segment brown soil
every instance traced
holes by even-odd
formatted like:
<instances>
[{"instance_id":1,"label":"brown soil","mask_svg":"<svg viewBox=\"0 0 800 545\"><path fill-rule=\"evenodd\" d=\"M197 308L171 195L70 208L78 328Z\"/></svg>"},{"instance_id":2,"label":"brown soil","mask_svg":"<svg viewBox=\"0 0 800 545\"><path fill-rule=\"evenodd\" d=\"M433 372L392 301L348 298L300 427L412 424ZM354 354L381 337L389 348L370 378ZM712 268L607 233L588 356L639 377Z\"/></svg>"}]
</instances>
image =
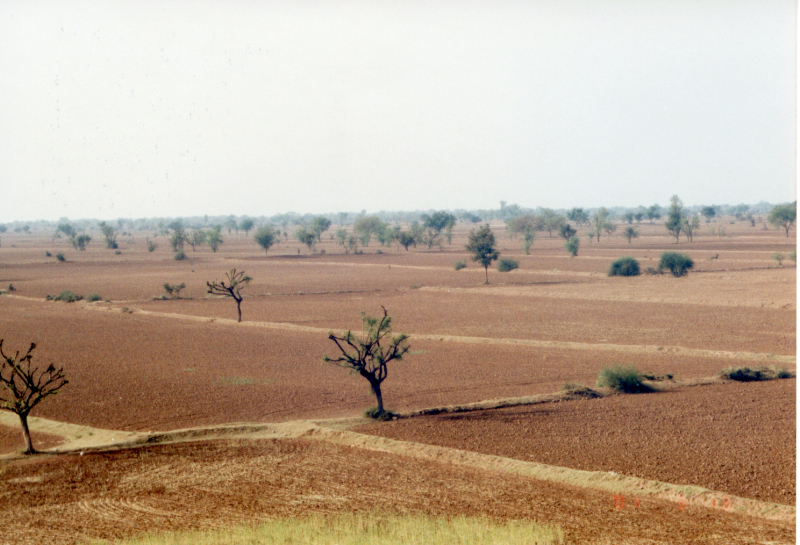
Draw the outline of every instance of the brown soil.
<instances>
[{"instance_id":1,"label":"brown soil","mask_svg":"<svg viewBox=\"0 0 800 545\"><path fill-rule=\"evenodd\" d=\"M407 441L418 442L591 471L614 471L622 474L677 484L690 484L743 497L790 505L796 502L796 379L750 383L730 383L683 388L677 391L635 395L617 395L608 397L493 410L419 417L363 426L353 430Z\"/></svg>"},{"instance_id":2,"label":"brown soil","mask_svg":"<svg viewBox=\"0 0 800 545\"><path fill-rule=\"evenodd\" d=\"M25 447L20 427L12 427L0 424L0 455L24 451ZM31 438L35 448L43 451L59 445L64 442L61 436L31 431Z\"/></svg>"},{"instance_id":3,"label":"brown soil","mask_svg":"<svg viewBox=\"0 0 800 545\"><path fill-rule=\"evenodd\" d=\"M796 534L791 523L745 517L720 510L650 498L629 498L624 506L614 494L440 462L423 460L306 439L220 441L155 446L132 450L49 456L6 462L0 475L0 507L5 514L1 543L28 544L73 544L96 538L113 539L142 533L191 528L211 528L301 514L365 511L443 515L486 515L498 520L513 519L535 520L562 525L570 543L686 543L731 544L763 542L793 543Z\"/></svg>"},{"instance_id":4,"label":"brown soil","mask_svg":"<svg viewBox=\"0 0 800 545\"><path fill-rule=\"evenodd\" d=\"M384 305L394 318L395 330L410 333L412 350L404 361L392 366L383 393L389 408L400 411L554 392L565 382L592 384L601 368L618 363L682 379L708 377L726 366L776 363L795 370L796 272L794 266L777 267L770 253L794 251L796 238L742 224L725 224L728 238L697 237L693 243L673 244L660 225L641 225L642 236L631 245L618 236L582 246L578 259L566 256L561 239L539 235L529 257L495 225L502 254L519 260L521 269L505 275L490 269L490 286L483 286L483 270L470 261L463 249L469 227L458 226L452 245L438 251L367 248L363 255L345 255L326 237L313 256L293 241L283 242L266 255L248 236L229 234L219 252L186 249L189 260L175 261L164 237L155 237L160 249L147 253L144 232L120 238L120 256L94 242L84 253L46 234L5 233L0 251L0 291L13 284L16 291L0 297L0 335L8 349L23 349L36 340L35 362L63 364L70 384L36 408L32 416L112 430L146 431L243 422L273 422L358 415L374 401L364 381L320 360L332 350L326 331L360 327L359 311L377 314ZM291 513L326 512L378 505L388 510L442 513L487 513L500 518L536 518L565 525L575 542L793 542L793 527L695 506L679 509L673 503L644 498L637 509L617 510L608 494L472 469L295 440L150 447L125 452L53 456L0 462L0 478L9 484L0 495L15 542L55 542L173 528L213 526ZM689 393L637 396L518 409L487 425L505 429L511 441L485 441L497 433L481 432L485 448L507 447L509 457L564 452L563 443L599 439L589 421L568 407L606 407L614 416L622 411L643 430L668 430L650 441L649 457L629 458L631 450L603 440L590 459L554 457L552 463L620 465L612 470L678 482L696 482L751 497L794 502L794 472L784 471L780 483L751 462L777 452L776 472L795 458L792 434L763 434L770 417L795 430L790 397L784 385L727 385L695 389L714 393L719 402L669 405ZM688 252L697 264L688 277L607 278L605 272L612 258L630 254L652 267L663 249ZM205 298L205 284L235 266L254 278L244 293L243 324L235 324L236 309L231 299ZM43 299L67 289L86 295L96 292L111 302L64 304ZM437 423L427 433L448 437L471 419L465 416L413 421ZM687 440L698 434L679 422L689 422L709 438L719 433L736 454ZM629 427L587 408L611 435L629 442ZM0 428L0 453L22 448L18 430ZM166 282L188 284L178 300L154 301ZM687 418L646 420L662 413L676 415L682 406ZM58 439L35 435L35 444L44 449ZM762 402L770 395L781 400L782 413ZM481 450L466 435L457 448ZM468 269L455 272L452 262L467 259ZM510 419L538 429L526 435ZM757 475L749 489L738 476ZM734 394L763 388L766 396ZM559 434L547 434L549 422L557 422ZM65 252L67 263L44 255ZM534 445L526 437L550 438ZM730 465L710 464L712 455ZM761 451L749 438L765 441Z\"/></svg>"}]
</instances>

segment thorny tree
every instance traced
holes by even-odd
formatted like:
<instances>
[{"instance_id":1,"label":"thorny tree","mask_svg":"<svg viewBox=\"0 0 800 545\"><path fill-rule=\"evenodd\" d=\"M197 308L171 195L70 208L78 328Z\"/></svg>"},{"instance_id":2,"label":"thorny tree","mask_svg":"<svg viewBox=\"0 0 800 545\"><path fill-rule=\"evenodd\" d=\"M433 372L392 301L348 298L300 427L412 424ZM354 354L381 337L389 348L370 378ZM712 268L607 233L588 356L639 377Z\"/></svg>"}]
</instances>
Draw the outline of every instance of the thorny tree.
<instances>
[{"instance_id":1,"label":"thorny tree","mask_svg":"<svg viewBox=\"0 0 800 545\"><path fill-rule=\"evenodd\" d=\"M363 324L363 334L359 339L349 329L342 337L330 332L328 338L333 341L341 352L341 356L336 358L324 357L323 361L332 363L342 367L350 369L367 379L377 400L377 412L376 417L380 418L385 415L381 390L381 383L386 379L388 371L387 364L393 360L400 360L408 351L410 347L407 343L408 336L404 334L396 336L391 336L391 318L383 306L383 318L373 318L362 312L361 317Z\"/></svg>"},{"instance_id":2,"label":"thorny tree","mask_svg":"<svg viewBox=\"0 0 800 545\"><path fill-rule=\"evenodd\" d=\"M43 371L32 365L32 352L36 347L36 343L31 343L30 347L25 355L21 357L18 351L12 356L5 354L2 348L3 340L0 339L0 388L0 409L9 410L19 416L26 447L25 454L33 454L37 451L33 447L27 420L29 413L41 401L48 396L58 393L61 388L68 383L66 379L62 368L56 369L52 363Z\"/></svg>"},{"instance_id":3,"label":"thorny tree","mask_svg":"<svg viewBox=\"0 0 800 545\"><path fill-rule=\"evenodd\" d=\"M252 279L251 277L245 275L244 271L237 272L235 268L229 271L226 275L228 281L226 285L225 280L218 282L216 280L212 282L207 282L207 293L211 294L227 296L233 298L237 304L238 318L237 322L241 322L241 306L242 297L240 293L241 289L247 286Z\"/></svg>"}]
</instances>

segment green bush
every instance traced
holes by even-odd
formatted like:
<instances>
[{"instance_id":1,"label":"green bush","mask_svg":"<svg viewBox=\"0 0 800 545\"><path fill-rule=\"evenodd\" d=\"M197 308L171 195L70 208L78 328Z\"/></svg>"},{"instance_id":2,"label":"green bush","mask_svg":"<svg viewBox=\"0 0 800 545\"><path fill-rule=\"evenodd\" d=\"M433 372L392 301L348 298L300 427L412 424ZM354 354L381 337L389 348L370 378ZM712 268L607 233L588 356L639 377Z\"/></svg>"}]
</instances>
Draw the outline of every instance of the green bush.
<instances>
[{"instance_id":1,"label":"green bush","mask_svg":"<svg viewBox=\"0 0 800 545\"><path fill-rule=\"evenodd\" d=\"M500 258L497 264L497 270L500 272L508 272L512 270L516 269L520 266L516 260L509 258Z\"/></svg>"},{"instance_id":2,"label":"green bush","mask_svg":"<svg viewBox=\"0 0 800 545\"><path fill-rule=\"evenodd\" d=\"M687 255L676 252L664 252L661 256L658 267L661 270L668 270L676 277L684 276L693 265L693 260Z\"/></svg>"},{"instance_id":3,"label":"green bush","mask_svg":"<svg viewBox=\"0 0 800 545\"><path fill-rule=\"evenodd\" d=\"M46 257L52 257L52 254L48 251L46 251L45 254Z\"/></svg>"},{"instance_id":4,"label":"green bush","mask_svg":"<svg viewBox=\"0 0 800 545\"><path fill-rule=\"evenodd\" d=\"M174 258L176 260L185 260L187 257L183 250L179 250L179 251L175 253Z\"/></svg>"},{"instance_id":5,"label":"green bush","mask_svg":"<svg viewBox=\"0 0 800 545\"><path fill-rule=\"evenodd\" d=\"M66 261L65 257L63 253L58 253L57 255L56 253L56 258L59 262L63 262Z\"/></svg>"},{"instance_id":6,"label":"green bush","mask_svg":"<svg viewBox=\"0 0 800 545\"><path fill-rule=\"evenodd\" d=\"M626 257L622 257L612 262L608 271L608 276L636 276L640 274L640 267L638 261L632 257Z\"/></svg>"},{"instance_id":7,"label":"green bush","mask_svg":"<svg viewBox=\"0 0 800 545\"><path fill-rule=\"evenodd\" d=\"M152 252L156 250L158 246L158 244L150 240L147 240L147 248L148 252Z\"/></svg>"},{"instance_id":8,"label":"green bush","mask_svg":"<svg viewBox=\"0 0 800 545\"><path fill-rule=\"evenodd\" d=\"M597 387L608 387L618 392L627 393L639 393L652 391L651 387L644 384L644 376L634 367L623 367L618 365L611 367L606 367L598 374Z\"/></svg>"},{"instance_id":9,"label":"green bush","mask_svg":"<svg viewBox=\"0 0 800 545\"><path fill-rule=\"evenodd\" d=\"M786 258L784 254L780 252L775 252L771 254L771 258L776 261L777 261L779 267L782 266L782 263Z\"/></svg>"},{"instance_id":10,"label":"green bush","mask_svg":"<svg viewBox=\"0 0 800 545\"><path fill-rule=\"evenodd\" d=\"M65 303L70 303L78 301L83 299L83 296L75 294L74 292L67 290L63 290L65 291L60 292L58 296L52 298L53 300L67 302Z\"/></svg>"},{"instance_id":11,"label":"green bush","mask_svg":"<svg viewBox=\"0 0 800 545\"><path fill-rule=\"evenodd\" d=\"M579 238L573 235L566 243L564 247L571 257L576 257L578 253L580 242Z\"/></svg>"},{"instance_id":12,"label":"green bush","mask_svg":"<svg viewBox=\"0 0 800 545\"><path fill-rule=\"evenodd\" d=\"M778 368L774 366L769 367L763 366L752 368L745 366L740 367L730 367L722 370L718 374L724 378L736 381L744 382L791 378L795 376L794 374L784 368Z\"/></svg>"},{"instance_id":13,"label":"green bush","mask_svg":"<svg viewBox=\"0 0 800 545\"><path fill-rule=\"evenodd\" d=\"M89 294L86 298L86 302L93 302L101 300L102 298L97 292Z\"/></svg>"},{"instance_id":14,"label":"green bush","mask_svg":"<svg viewBox=\"0 0 800 545\"><path fill-rule=\"evenodd\" d=\"M453 266L456 271L463 269L467 266L465 261L456 261Z\"/></svg>"}]
</instances>

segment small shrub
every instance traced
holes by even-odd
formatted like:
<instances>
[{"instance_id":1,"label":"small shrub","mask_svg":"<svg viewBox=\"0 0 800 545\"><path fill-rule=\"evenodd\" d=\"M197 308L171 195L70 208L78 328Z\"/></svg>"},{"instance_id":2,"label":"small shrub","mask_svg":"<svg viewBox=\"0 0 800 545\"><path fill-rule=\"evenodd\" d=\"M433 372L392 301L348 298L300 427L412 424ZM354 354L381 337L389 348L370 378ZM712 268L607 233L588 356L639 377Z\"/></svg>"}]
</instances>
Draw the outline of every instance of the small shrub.
<instances>
[{"instance_id":1,"label":"small shrub","mask_svg":"<svg viewBox=\"0 0 800 545\"><path fill-rule=\"evenodd\" d=\"M181 290L185 287L185 283L178 284L176 285L172 285L168 283L164 283L163 286L166 293L172 298L178 298Z\"/></svg>"},{"instance_id":2,"label":"small shrub","mask_svg":"<svg viewBox=\"0 0 800 545\"><path fill-rule=\"evenodd\" d=\"M791 378L796 375L791 372L783 368L761 366L753 368L743 366L741 367L730 367L722 370L718 374L724 378L736 381L744 382Z\"/></svg>"},{"instance_id":3,"label":"small shrub","mask_svg":"<svg viewBox=\"0 0 800 545\"><path fill-rule=\"evenodd\" d=\"M785 260L785 256L783 253L779 252L775 252L771 254L771 258L777 262L779 267L783 266L782 265L783 260Z\"/></svg>"},{"instance_id":4,"label":"small shrub","mask_svg":"<svg viewBox=\"0 0 800 545\"><path fill-rule=\"evenodd\" d=\"M500 258L497 265L497 270L500 272L508 272L518 268L519 264L516 260L509 258Z\"/></svg>"},{"instance_id":5,"label":"small shrub","mask_svg":"<svg viewBox=\"0 0 800 545\"><path fill-rule=\"evenodd\" d=\"M618 365L611 367L606 367L598 374L597 387L608 387L618 392L627 393L639 393L652 391L652 388L642 383L645 379L639 371L634 367L623 367Z\"/></svg>"},{"instance_id":6,"label":"small shrub","mask_svg":"<svg viewBox=\"0 0 800 545\"><path fill-rule=\"evenodd\" d=\"M147 248L148 252L152 252L156 250L158 246L158 244L150 240L147 240Z\"/></svg>"},{"instance_id":7,"label":"small shrub","mask_svg":"<svg viewBox=\"0 0 800 545\"><path fill-rule=\"evenodd\" d=\"M52 298L53 300L67 302L65 303L70 303L78 301L83 299L83 296L78 295L73 292L68 290L63 290L65 291L60 292L58 296Z\"/></svg>"},{"instance_id":8,"label":"small shrub","mask_svg":"<svg viewBox=\"0 0 800 545\"><path fill-rule=\"evenodd\" d=\"M102 298L97 292L89 294L86 298L86 302L93 302L101 300Z\"/></svg>"},{"instance_id":9,"label":"small shrub","mask_svg":"<svg viewBox=\"0 0 800 545\"><path fill-rule=\"evenodd\" d=\"M65 262L66 260L64 255L62 254L64 253L59 253L54 257L60 262Z\"/></svg>"},{"instance_id":10,"label":"small shrub","mask_svg":"<svg viewBox=\"0 0 800 545\"><path fill-rule=\"evenodd\" d=\"M561 388L562 391L570 396L585 398L596 398L601 396L596 391L586 386L580 384L574 383L565 383Z\"/></svg>"},{"instance_id":11,"label":"small shrub","mask_svg":"<svg viewBox=\"0 0 800 545\"><path fill-rule=\"evenodd\" d=\"M632 257L622 257L612 262L612 263L608 271L608 276L636 276L640 274L640 267L638 261Z\"/></svg>"},{"instance_id":12,"label":"small shrub","mask_svg":"<svg viewBox=\"0 0 800 545\"><path fill-rule=\"evenodd\" d=\"M16 289L11 282L8 286L7 290L9 293L17 290Z\"/></svg>"},{"instance_id":13,"label":"small shrub","mask_svg":"<svg viewBox=\"0 0 800 545\"><path fill-rule=\"evenodd\" d=\"M115 253L115 255L121 255L122 252L119 250L117 250L113 253Z\"/></svg>"},{"instance_id":14,"label":"small shrub","mask_svg":"<svg viewBox=\"0 0 800 545\"><path fill-rule=\"evenodd\" d=\"M693 267L693 261L689 256L676 252L664 252L661 256L658 266L660 270L669 270L673 276L678 277L686 275L689 269Z\"/></svg>"},{"instance_id":15,"label":"small shrub","mask_svg":"<svg viewBox=\"0 0 800 545\"><path fill-rule=\"evenodd\" d=\"M46 251L45 254L46 257L52 257L52 254L48 251Z\"/></svg>"},{"instance_id":16,"label":"small shrub","mask_svg":"<svg viewBox=\"0 0 800 545\"><path fill-rule=\"evenodd\" d=\"M716 254L712 256L711 255L709 259L712 260L718 260L719 258L719 254Z\"/></svg>"},{"instance_id":17,"label":"small shrub","mask_svg":"<svg viewBox=\"0 0 800 545\"><path fill-rule=\"evenodd\" d=\"M566 243L564 247L571 257L576 257L578 253L580 242L579 238L576 236L572 236Z\"/></svg>"},{"instance_id":18,"label":"small shrub","mask_svg":"<svg viewBox=\"0 0 800 545\"><path fill-rule=\"evenodd\" d=\"M663 271L656 268L651 267L647 267L645 270L645 274L650 275L659 275L663 274Z\"/></svg>"},{"instance_id":19,"label":"small shrub","mask_svg":"<svg viewBox=\"0 0 800 545\"><path fill-rule=\"evenodd\" d=\"M456 261L453 266L456 271L466 268L467 266L465 261Z\"/></svg>"},{"instance_id":20,"label":"small shrub","mask_svg":"<svg viewBox=\"0 0 800 545\"><path fill-rule=\"evenodd\" d=\"M796 265L796 251L793 251L789 253L789 259L794 262L795 262Z\"/></svg>"},{"instance_id":21,"label":"small shrub","mask_svg":"<svg viewBox=\"0 0 800 545\"><path fill-rule=\"evenodd\" d=\"M384 410L382 413L378 411L378 407L370 407L365 410L363 414L367 417L375 420L382 421L387 421L393 419L396 415L388 410Z\"/></svg>"},{"instance_id":22,"label":"small shrub","mask_svg":"<svg viewBox=\"0 0 800 545\"><path fill-rule=\"evenodd\" d=\"M179 250L179 251L175 253L174 258L176 260L185 260L187 256L186 255L183 250Z\"/></svg>"}]
</instances>

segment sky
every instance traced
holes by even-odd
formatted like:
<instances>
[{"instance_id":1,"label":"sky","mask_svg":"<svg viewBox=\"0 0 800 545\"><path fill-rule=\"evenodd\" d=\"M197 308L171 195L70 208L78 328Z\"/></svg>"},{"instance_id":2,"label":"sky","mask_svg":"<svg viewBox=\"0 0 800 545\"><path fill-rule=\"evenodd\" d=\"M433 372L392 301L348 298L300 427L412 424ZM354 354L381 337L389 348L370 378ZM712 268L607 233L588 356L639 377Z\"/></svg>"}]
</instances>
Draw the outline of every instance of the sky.
<instances>
[{"instance_id":1,"label":"sky","mask_svg":"<svg viewBox=\"0 0 800 545\"><path fill-rule=\"evenodd\" d=\"M493 209L502 201L526 207L559 208L667 204L674 193L688 205L781 202L796 200L797 16L795 0L756 0L236 1L2 1L0 13L0 222L91 218L102 219L215 215L267 216L288 212L321 214L347 211Z\"/></svg>"}]
</instances>

